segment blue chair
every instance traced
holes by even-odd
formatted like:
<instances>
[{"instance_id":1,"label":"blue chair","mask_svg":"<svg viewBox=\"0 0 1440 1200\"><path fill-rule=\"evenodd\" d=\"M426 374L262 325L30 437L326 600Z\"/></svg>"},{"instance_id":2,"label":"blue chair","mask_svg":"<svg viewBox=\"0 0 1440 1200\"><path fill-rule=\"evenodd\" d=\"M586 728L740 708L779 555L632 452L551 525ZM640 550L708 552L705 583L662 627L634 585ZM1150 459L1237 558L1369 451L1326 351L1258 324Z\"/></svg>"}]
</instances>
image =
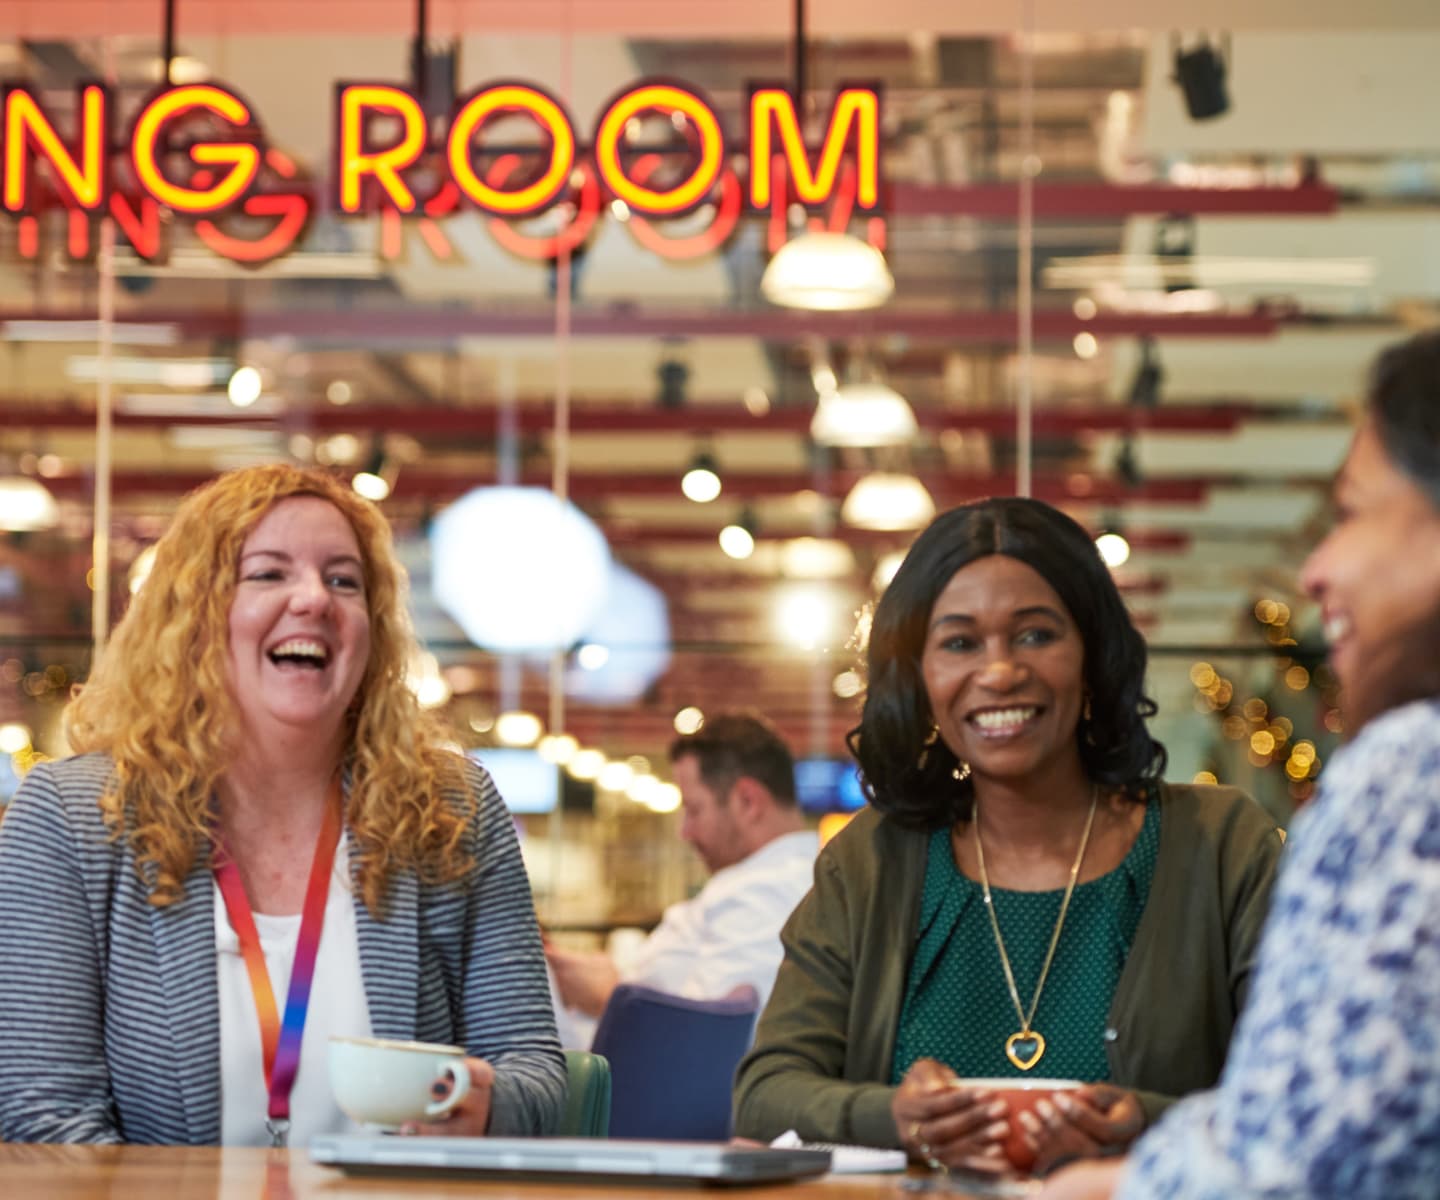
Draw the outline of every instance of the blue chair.
<instances>
[{"instance_id":1,"label":"blue chair","mask_svg":"<svg viewBox=\"0 0 1440 1200\"><path fill-rule=\"evenodd\" d=\"M720 1000L696 1001L632 983L616 987L599 1021L592 1050L609 1060L612 1080L610 1136L674 1140L726 1140L730 1133L733 1080L739 1061L750 1045L760 1002L753 988L746 987Z\"/></svg>"},{"instance_id":2,"label":"blue chair","mask_svg":"<svg viewBox=\"0 0 1440 1200\"><path fill-rule=\"evenodd\" d=\"M605 1137L610 1126L611 1082L609 1065L603 1056L584 1051L565 1050L568 1089L566 1107L558 1134L570 1137Z\"/></svg>"}]
</instances>

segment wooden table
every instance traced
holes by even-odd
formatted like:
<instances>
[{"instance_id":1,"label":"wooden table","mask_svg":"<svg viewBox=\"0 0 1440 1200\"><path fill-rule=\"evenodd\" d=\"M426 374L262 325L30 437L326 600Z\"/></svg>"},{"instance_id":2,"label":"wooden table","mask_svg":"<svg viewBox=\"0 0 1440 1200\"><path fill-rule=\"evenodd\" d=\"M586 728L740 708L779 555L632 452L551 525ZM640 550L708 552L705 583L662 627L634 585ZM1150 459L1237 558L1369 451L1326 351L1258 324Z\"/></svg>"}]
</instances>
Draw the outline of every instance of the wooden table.
<instances>
[{"instance_id":1,"label":"wooden table","mask_svg":"<svg viewBox=\"0 0 1440 1200\"><path fill-rule=\"evenodd\" d=\"M912 1179L907 1189L902 1175L833 1176L811 1181L767 1186L717 1189L698 1187L406 1178L362 1179L311 1163L303 1150L275 1151L245 1148L130 1146L70 1146L0 1144L0 1196L7 1200L192 1200L341 1200L484 1194L487 1200L658 1200L678 1196L707 1200L899 1200L925 1197L928 1180ZM955 1200L966 1194L937 1180L934 1194Z\"/></svg>"}]
</instances>

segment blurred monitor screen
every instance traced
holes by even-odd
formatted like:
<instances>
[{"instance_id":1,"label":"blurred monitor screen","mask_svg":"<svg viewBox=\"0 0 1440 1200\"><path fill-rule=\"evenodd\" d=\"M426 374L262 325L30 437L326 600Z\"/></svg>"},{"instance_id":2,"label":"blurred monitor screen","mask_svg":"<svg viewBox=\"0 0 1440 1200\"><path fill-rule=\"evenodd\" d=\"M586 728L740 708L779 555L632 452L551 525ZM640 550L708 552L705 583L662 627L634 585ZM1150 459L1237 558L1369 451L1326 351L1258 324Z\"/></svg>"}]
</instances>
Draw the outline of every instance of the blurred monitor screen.
<instances>
[{"instance_id":1,"label":"blurred monitor screen","mask_svg":"<svg viewBox=\"0 0 1440 1200\"><path fill-rule=\"evenodd\" d=\"M864 806L865 800L861 787L858 767L852 761L826 758L806 758L796 762L796 780L797 796L802 810L817 812L854 811Z\"/></svg>"},{"instance_id":2,"label":"blurred monitor screen","mask_svg":"<svg viewBox=\"0 0 1440 1200\"><path fill-rule=\"evenodd\" d=\"M469 755L484 766L492 777L507 807L511 812L524 814L549 813L555 809L560 795L559 771L556 766L543 760L534 750L511 748L486 748L468 751Z\"/></svg>"}]
</instances>

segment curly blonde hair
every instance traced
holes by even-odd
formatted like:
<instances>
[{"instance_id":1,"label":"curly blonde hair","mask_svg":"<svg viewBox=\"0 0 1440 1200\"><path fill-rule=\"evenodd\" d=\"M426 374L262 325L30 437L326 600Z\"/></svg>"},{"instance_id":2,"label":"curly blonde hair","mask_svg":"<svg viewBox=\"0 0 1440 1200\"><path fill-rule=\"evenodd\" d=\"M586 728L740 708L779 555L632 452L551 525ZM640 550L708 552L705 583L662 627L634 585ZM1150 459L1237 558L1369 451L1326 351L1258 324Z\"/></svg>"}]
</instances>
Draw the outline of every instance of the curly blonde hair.
<instances>
[{"instance_id":1,"label":"curly blonde hair","mask_svg":"<svg viewBox=\"0 0 1440 1200\"><path fill-rule=\"evenodd\" d=\"M187 496L157 546L153 568L65 715L67 735L76 752L103 751L114 760L113 778L99 805L114 836L129 838L153 905L164 907L184 897L184 881L211 835L212 794L236 754L237 710L229 689L228 624L243 542L276 502L299 495L326 499L347 519L360 546L370 624L370 659L346 721L350 783L345 819L357 846L356 871L362 897L373 915L380 915L388 882L397 869L414 869L427 883L459 879L472 864L462 839L475 802L464 782L463 760L443 747L443 727L419 707L405 680L415 640L405 606L406 578L395 557L388 523L375 507L323 472L278 463L227 472Z\"/></svg>"}]
</instances>

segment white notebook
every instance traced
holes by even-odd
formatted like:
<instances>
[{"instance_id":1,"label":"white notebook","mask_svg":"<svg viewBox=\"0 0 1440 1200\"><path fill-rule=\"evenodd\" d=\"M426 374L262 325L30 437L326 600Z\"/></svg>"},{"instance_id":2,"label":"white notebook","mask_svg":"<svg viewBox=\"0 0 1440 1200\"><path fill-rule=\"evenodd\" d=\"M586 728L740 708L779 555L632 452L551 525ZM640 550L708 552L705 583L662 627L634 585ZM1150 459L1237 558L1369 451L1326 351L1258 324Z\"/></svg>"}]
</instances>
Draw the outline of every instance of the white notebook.
<instances>
[{"instance_id":1,"label":"white notebook","mask_svg":"<svg viewBox=\"0 0 1440 1200\"><path fill-rule=\"evenodd\" d=\"M908 1158L903 1150L827 1143L804 1142L794 1130L789 1130L769 1143L772 1149L796 1149L828 1151L831 1155L830 1173L856 1174L905 1171Z\"/></svg>"}]
</instances>

